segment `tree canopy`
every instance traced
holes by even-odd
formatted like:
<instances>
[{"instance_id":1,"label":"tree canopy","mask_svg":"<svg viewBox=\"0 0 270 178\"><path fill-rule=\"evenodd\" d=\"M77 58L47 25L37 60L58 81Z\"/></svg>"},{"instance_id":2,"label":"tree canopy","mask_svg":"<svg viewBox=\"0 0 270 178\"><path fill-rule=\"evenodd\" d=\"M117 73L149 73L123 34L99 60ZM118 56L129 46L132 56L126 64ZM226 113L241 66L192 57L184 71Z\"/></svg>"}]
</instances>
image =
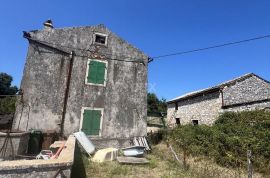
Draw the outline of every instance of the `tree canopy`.
<instances>
[{"instance_id":1,"label":"tree canopy","mask_svg":"<svg viewBox=\"0 0 270 178\"><path fill-rule=\"evenodd\" d=\"M147 105L148 103L147 113L149 116L152 115L160 115L161 112L166 112L167 107L166 104L166 100L164 98L160 99L157 97L155 93L148 93L147 98Z\"/></svg>"},{"instance_id":2,"label":"tree canopy","mask_svg":"<svg viewBox=\"0 0 270 178\"><path fill-rule=\"evenodd\" d=\"M17 93L18 92L18 88L15 86L11 86L11 84L13 80L12 76L8 75L10 74L4 73L0 73L0 95L13 95Z\"/></svg>"}]
</instances>

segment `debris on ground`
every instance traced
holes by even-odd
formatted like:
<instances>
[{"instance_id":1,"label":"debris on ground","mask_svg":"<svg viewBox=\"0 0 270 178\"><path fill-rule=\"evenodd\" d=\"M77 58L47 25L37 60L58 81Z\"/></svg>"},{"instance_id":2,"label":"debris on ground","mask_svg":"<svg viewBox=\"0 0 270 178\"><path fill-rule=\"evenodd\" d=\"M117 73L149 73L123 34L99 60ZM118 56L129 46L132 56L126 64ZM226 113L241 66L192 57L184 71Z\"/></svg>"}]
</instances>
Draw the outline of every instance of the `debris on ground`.
<instances>
[{"instance_id":1,"label":"debris on ground","mask_svg":"<svg viewBox=\"0 0 270 178\"><path fill-rule=\"evenodd\" d=\"M86 133L79 131L81 132L78 132L74 133L75 138L79 141L80 144L86 152L90 155L94 153L95 149L95 147L88 137L84 134Z\"/></svg>"},{"instance_id":2,"label":"debris on ground","mask_svg":"<svg viewBox=\"0 0 270 178\"><path fill-rule=\"evenodd\" d=\"M131 156L138 157L142 157L144 154L145 147L143 146L133 146L129 147L123 148L122 149L124 156Z\"/></svg>"},{"instance_id":3,"label":"debris on ground","mask_svg":"<svg viewBox=\"0 0 270 178\"><path fill-rule=\"evenodd\" d=\"M53 143L50 147L52 149L57 149L57 151L55 153L51 150L41 150L41 151L36 157L36 159L46 159L44 160L53 159L57 159L63 149L64 149L66 141L57 141Z\"/></svg>"},{"instance_id":4,"label":"debris on ground","mask_svg":"<svg viewBox=\"0 0 270 178\"><path fill-rule=\"evenodd\" d=\"M118 149L114 148L105 148L107 149L102 149L97 151L94 156L92 160L94 162L99 162L112 161L116 159L118 155Z\"/></svg>"},{"instance_id":5,"label":"debris on ground","mask_svg":"<svg viewBox=\"0 0 270 178\"><path fill-rule=\"evenodd\" d=\"M42 159L46 160L50 159L53 155L53 152L50 150L42 150L36 157L36 159Z\"/></svg>"},{"instance_id":6,"label":"debris on ground","mask_svg":"<svg viewBox=\"0 0 270 178\"><path fill-rule=\"evenodd\" d=\"M146 137L134 137L133 140L133 144L136 146L144 146L146 151L150 151L151 149L150 145L149 145L147 140Z\"/></svg>"},{"instance_id":7,"label":"debris on ground","mask_svg":"<svg viewBox=\"0 0 270 178\"><path fill-rule=\"evenodd\" d=\"M121 164L147 164L150 162L145 158L129 157L117 157L117 161Z\"/></svg>"}]
</instances>

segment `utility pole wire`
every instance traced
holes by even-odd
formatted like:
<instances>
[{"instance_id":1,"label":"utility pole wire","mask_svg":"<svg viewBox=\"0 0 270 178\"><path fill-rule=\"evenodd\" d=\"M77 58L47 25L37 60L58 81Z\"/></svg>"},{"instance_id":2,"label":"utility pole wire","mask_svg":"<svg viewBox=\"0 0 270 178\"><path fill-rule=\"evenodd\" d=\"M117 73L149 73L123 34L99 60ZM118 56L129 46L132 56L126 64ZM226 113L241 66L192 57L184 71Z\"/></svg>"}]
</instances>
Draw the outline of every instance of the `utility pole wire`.
<instances>
[{"instance_id":1,"label":"utility pole wire","mask_svg":"<svg viewBox=\"0 0 270 178\"><path fill-rule=\"evenodd\" d=\"M239 41L232 42L216 45L203 48L200 48L192 50L185 51L173 53L169 54L161 55L153 57L150 58L149 62L153 61L155 59L163 58L171 56L180 55L190 53L206 50L217 48L223 47L225 46L234 45L236 44L248 42L262 39L266 38L270 38L270 35L264 35L266 36L261 36L248 39Z\"/></svg>"}]
</instances>

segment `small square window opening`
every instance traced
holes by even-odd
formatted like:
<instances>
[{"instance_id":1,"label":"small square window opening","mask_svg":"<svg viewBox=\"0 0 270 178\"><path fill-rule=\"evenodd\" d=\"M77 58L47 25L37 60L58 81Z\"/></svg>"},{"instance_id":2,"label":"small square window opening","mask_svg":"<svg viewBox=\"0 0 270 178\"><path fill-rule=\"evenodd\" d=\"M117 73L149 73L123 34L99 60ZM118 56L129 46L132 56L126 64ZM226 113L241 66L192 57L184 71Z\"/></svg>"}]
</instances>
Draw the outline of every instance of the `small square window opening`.
<instances>
[{"instance_id":1,"label":"small square window opening","mask_svg":"<svg viewBox=\"0 0 270 178\"><path fill-rule=\"evenodd\" d=\"M106 35L96 34L95 35L95 43L106 45L107 36Z\"/></svg>"},{"instance_id":2,"label":"small square window opening","mask_svg":"<svg viewBox=\"0 0 270 178\"><path fill-rule=\"evenodd\" d=\"M199 124L198 121L199 120L192 120L192 123L194 126Z\"/></svg>"}]
</instances>

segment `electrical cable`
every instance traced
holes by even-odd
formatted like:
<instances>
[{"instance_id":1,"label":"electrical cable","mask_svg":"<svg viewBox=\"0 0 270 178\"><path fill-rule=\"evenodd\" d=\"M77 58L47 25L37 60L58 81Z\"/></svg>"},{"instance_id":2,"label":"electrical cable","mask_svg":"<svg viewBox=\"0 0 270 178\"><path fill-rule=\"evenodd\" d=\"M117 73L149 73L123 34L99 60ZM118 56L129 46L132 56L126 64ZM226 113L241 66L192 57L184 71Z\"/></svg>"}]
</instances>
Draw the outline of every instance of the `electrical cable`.
<instances>
[{"instance_id":1,"label":"electrical cable","mask_svg":"<svg viewBox=\"0 0 270 178\"><path fill-rule=\"evenodd\" d=\"M267 38L270 38L270 35L263 35L265 36L260 36L243 40L231 42L215 45L202 48L195 49L191 50L183 51L172 53L162 55L151 57L148 58L148 63L152 62L154 59L158 59L172 56L181 55L189 53L193 53L195 52L207 50L216 48L220 48L222 47L244 43L252 41L259 40ZM64 50L58 48L56 47L61 47L70 49L82 51L87 52L96 52L94 51L89 49L77 48L69 46L56 44L45 41L41 41L36 39L33 39L29 36L25 35L23 36L29 40L35 41L48 46L50 45L54 45L50 47L52 47L58 50L65 52ZM117 58L112 58L109 60L113 60L127 62L143 63L143 60L138 58L134 58L127 56L117 56ZM84 55L80 55L76 54L76 56L83 57L88 57L90 56ZM103 52L104 55L108 55L113 56L112 54L106 53ZM125 58L132 59L134 60L117 59L120 58Z\"/></svg>"},{"instance_id":2,"label":"electrical cable","mask_svg":"<svg viewBox=\"0 0 270 178\"><path fill-rule=\"evenodd\" d=\"M233 45L237 44L242 43L253 41L267 38L270 38L270 35L264 35L266 36L261 36L252 38L239 41L237 41L221 44L216 45L207 47L201 48L185 51L184 51L173 53L166 54L153 57L150 58L149 62L154 61L152 60L157 59L173 56L180 55L190 53L201 51L217 48L223 47L226 46Z\"/></svg>"}]
</instances>

